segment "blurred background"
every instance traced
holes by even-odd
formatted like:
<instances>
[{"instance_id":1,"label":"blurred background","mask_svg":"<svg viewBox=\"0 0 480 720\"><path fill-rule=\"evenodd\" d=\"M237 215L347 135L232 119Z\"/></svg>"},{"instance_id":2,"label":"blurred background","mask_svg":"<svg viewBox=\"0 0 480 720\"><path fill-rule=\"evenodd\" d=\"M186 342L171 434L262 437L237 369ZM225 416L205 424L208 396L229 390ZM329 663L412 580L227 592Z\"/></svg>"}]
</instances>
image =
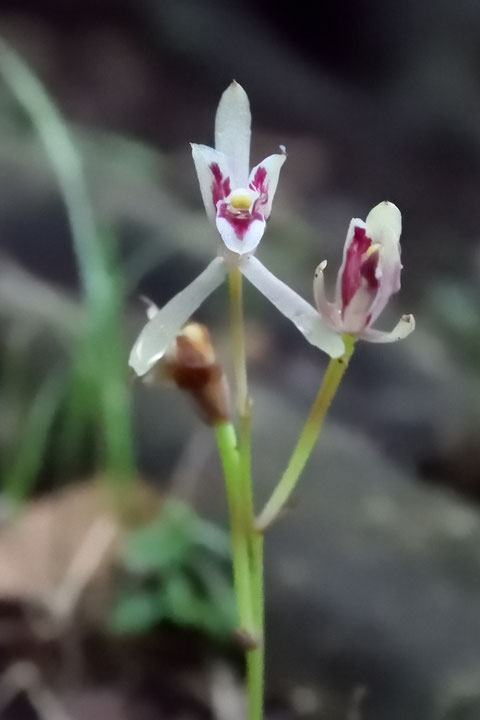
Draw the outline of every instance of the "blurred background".
<instances>
[{"instance_id":1,"label":"blurred background","mask_svg":"<svg viewBox=\"0 0 480 720\"><path fill-rule=\"evenodd\" d=\"M145 319L140 294L162 305L200 272L215 251L216 237L205 216L188 142L212 144L214 113L221 93L234 77L248 90L253 113L252 166L284 144L288 152L268 229L257 255L270 269L310 300L315 265L328 258L327 282L333 286L348 223L387 198L403 211L402 289L377 325L389 330L403 313L414 312L418 330L403 343L383 346L360 344L289 513L267 539L267 716L269 720L479 720L480 711L480 232L477 216L480 188L480 5L475 2L364 0L287 7L268 1L226 3L219 0L70 0L2 0L0 7L0 397L0 718L55 720L154 718L240 720L243 711L241 656L231 637L234 625L225 501L213 439L186 399L170 388L149 388L130 382L126 368L129 349ZM254 415L254 472L259 508L284 467L322 376L326 361L251 286L245 288ZM209 325L224 366L230 368L227 289L222 287L202 306L196 318Z\"/></svg>"}]
</instances>

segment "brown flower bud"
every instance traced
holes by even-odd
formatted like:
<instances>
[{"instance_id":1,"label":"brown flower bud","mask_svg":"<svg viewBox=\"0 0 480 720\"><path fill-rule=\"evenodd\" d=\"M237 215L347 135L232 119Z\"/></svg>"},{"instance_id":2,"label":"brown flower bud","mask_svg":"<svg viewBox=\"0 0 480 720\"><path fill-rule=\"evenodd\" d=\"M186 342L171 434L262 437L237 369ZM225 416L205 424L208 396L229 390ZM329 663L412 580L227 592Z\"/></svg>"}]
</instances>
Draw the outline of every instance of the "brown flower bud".
<instances>
[{"instance_id":1,"label":"brown flower bud","mask_svg":"<svg viewBox=\"0 0 480 720\"><path fill-rule=\"evenodd\" d=\"M184 326L165 355L145 377L146 383L155 384L168 380L172 381L181 389L188 393L193 399L203 418L207 423L215 425L229 419L229 398L228 385L222 368L216 359L215 353L207 327L199 323L191 322Z\"/></svg>"}]
</instances>

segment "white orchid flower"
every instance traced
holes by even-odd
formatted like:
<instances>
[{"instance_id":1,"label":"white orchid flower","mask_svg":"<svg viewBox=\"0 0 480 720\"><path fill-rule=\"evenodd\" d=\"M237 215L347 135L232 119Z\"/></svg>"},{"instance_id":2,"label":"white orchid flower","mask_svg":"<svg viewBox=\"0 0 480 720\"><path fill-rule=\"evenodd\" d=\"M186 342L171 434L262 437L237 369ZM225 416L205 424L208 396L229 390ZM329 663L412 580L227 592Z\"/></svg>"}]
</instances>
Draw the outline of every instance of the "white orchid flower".
<instances>
[{"instance_id":1,"label":"white orchid flower","mask_svg":"<svg viewBox=\"0 0 480 720\"><path fill-rule=\"evenodd\" d=\"M336 330L329 327L313 307L268 271L253 255L263 235L277 186L280 170L286 158L285 152L269 156L249 172L249 163L251 128L251 115L248 97L243 88L235 80L222 95L217 111L215 125L215 149L202 145L191 144L202 196L208 217L217 227L220 237L217 256L197 278L154 315L144 327L131 352L129 363L138 376L145 375L165 353L183 325L204 301L224 280L231 269L236 267L288 318L292 321L311 343L334 357L338 357L344 353L344 344Z\"/></svg>"},{"instance_id":2,"label":"white orchid flower","mask_svg":"<svg viewBox=\"0 0 480 720\"><path fill-rule=\"evenodd\" d=\"M286 152L271 155L250 171L249 165L251 130L251 117L248 95L235 80L223 94L218 107L215 123L215 149L202 145L192 144L192 153L199 180L200 188L206 211L210 220L215 223L225 247L234 254L241 255L253 252L259 244L265 230L266 222L270 214L281 168L286 159Z\"/></svg>"},{"instance_id":3,"label":"white orchid flower","mask_svg":"<svg viewBox=\"0 0 480 720\"><path fill-rule=\"evenodd\" d=\"M351 220L344 248L343 261L338 273L334 302L328 302L324 291L324 272L327 262L323 261L317 268L314 281L314 294L318 310L329 326L341 334L350 334L357 338L378 343L395 342L408 336L415 328L414 315L404 315L391 332L383 332L371 327L383 310L392 295L400 290L400 276L402 267L400 257L401 213L393 203L385 201L373 208L368 215L365 222L357 218Z\"/></svg>"}]
</instances>

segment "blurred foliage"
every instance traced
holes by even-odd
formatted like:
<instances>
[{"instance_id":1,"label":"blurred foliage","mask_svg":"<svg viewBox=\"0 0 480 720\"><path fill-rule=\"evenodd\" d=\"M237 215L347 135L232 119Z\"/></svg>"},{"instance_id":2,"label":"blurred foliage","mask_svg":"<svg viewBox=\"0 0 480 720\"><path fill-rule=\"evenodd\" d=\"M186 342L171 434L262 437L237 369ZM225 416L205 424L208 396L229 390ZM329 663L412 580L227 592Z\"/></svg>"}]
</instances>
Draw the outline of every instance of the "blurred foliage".
<instances>
[{"instance_id":1,"label":"blurred foliage","mask_svg":"<svg viewBox=\"0 0 480 720\"><path fill-rule=\"evenodd\" d=\"M22 60L4 41L0 38L0 75L29 120L50 162L67 215L77 262L84 290L86 315L74 347L64 422L64 455L74 456L88 422L94 420L94 436L98 464L115 483L124 489L130 485L134 476L133 455L126 378L126 357L121 328L121 316L123 305L123 284L116 257L114 236L98 226L90 200L83 169L83 162L62 116L39 81ZM59 392L52 392L51 384L58 385L58 379L47 376L24 422L25 429L20 447L16 448L17 457L12 457L4 475L4 491L17 499L24 498L32 488L41 466L48 435L60 397ZM7 378L21 384L23 379L7 368Z\"/></svg>"},{"instance_id":2,"label":"blurred foliage","mask_svg":"<svg viewBox=\"0 0 480 720\"><path fill-rule=\"evenodd\" d=\"M164 505L160 516L148 525L130 532L126 541L123 554L123 566L128 580L116 600L109 625L113 631L121 634L147 632L163 621L196 629L218 640L224 640L233 634L235 619L235 603L233 589L229 577L229 536L219 528L201 518L190 507L175 501L170 501Z\"/></svg>"},{"instance_id":3,"label":"blurred foliage","mask_svg":"<svg viewBox=\"0 0 480 720\"><path fill-rule=\"evenodd\" d=\"M62 398L65 392L65 378L63 373L59 374L54 370L45 378L33 399L29 401L28 410L24 407L20 409L18 421L23 424L19 446L9 448L2 460L2 491L7 498L15 503L21 502L28 498L34 489L42 467L45 461L45 451L50 433ZM20 391L23 385L21 373L15 373L11 365L7 362L2 378L12 394ZM14 398L10 397L10 403Z\"/></svg>"},{"instance_id":4,"label":"blurred foliage","mask_svg":"<svg viewBox=\"0 0 480 720\"><path fill-rule=\"evenodd\" d=\"M439 336L445 339L446 344L454 348L463 361L475 369L480 368L480 289L477 283L469 283L465 279L459 280L443 278L430 286L427 297L427 310L432 318Z\"/></svg>"}]
</instances>

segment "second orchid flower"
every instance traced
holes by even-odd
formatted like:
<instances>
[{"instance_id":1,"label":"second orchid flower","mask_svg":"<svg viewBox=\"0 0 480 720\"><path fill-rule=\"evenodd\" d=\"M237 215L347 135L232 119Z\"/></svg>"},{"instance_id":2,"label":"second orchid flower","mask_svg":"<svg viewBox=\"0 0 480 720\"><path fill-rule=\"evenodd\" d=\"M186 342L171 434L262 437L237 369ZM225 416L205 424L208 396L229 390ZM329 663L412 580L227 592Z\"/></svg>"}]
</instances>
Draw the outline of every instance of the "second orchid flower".
<instances>
[{"instance_id":1,"label":"second orchid flower","mask_svg":"<svg viewBox=\"0 0 480 720\"><path fill-rule=\"evenodd\" d=\"M389 332L384 332L371 327L384 309L392 295L400 290L400 276L402 267L400 257L401 213L393 203L385 201L373 208L368 215L365 222L359 219L353 219L350 224L344 248L343 261L338 273L334 302L327 302L324 287L324 272L327 262L323 261L317 268L314 281L314 295L319 312L331 328L342 334L347 334L359 339L380 343L394 342L407 337L415 328L414 315L403 315L393 330Z\"/></svg>"}]
</instances>

